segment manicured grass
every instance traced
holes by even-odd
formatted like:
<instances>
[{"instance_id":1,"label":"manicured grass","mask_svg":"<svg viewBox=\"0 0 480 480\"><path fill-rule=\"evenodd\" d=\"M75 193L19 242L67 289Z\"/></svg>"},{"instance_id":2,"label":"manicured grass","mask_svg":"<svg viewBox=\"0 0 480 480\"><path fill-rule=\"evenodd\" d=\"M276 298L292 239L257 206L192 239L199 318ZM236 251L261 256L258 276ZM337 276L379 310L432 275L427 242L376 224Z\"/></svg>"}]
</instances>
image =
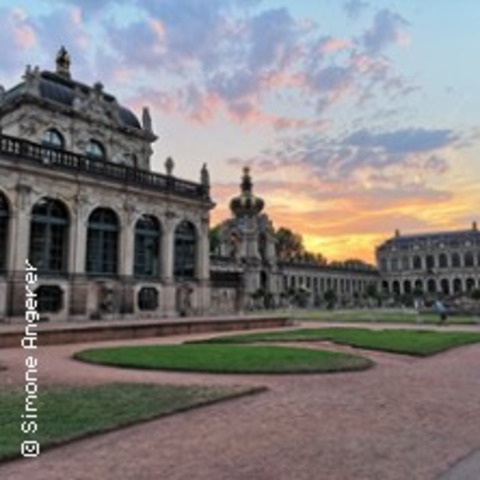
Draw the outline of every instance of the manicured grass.
<instances>
[{"instance_id":1,"label":"manicured grass","mask_svg":"<svg viewBox=\"0 0 480 480\"><path fill-rule=\"evenodd\" d=\"M474 343L480 341L480 333L462 332L442 332L419 330L374 330L354 328L327 328L323 329L304 329L266 333L258 333L216 338L206 341L208 343L227 343L232 344L237 343L307 341L331 341L335 343L368 349L420 356L426 356L441 352L459 346Z\"/></svg>"},{"instance_id":2,"label":"manicured grass","mask_svg":"<svg viewBox=\"0 0 480 480\"><path fill-rule=\"evenodd\" d=\"M365 369L372 365L371 361L362 357L333 352L319 351L309 349L269 346L198 345L189 344L187 345L173 345L122 347L86 350L75 355L75 358L91 362L125 367L218 373L320 373Z\"/></svg>"},{"instance_id":3,"label":"manicured grass","mask_svg":"<svg viewBox=\"0 0 480 480\"><path fill-rule=\"evenodd\" d=\"M37 418L38 429L36 433L24 434L21 430L21 416L25 411L25 390L13 389L0 391L0 460L16 457L20 455L20 443L25 440L35 440L39 442L41 451L47 447L94 434L111 430L157 417L253 392L259 390L246 387L216 387L177 386L119 383L85 387L61 386L39 387L38 400L34 403L38 407Z\"/></svg>"},{"instance_id":4,"label":"manicured grass","mask_svg":"<svg viewBox=\"0 0 480 480\"><path fill-rule=\"evenodd\" d=\"M406 323L413 324L418 323L431 324L435 324L439 322L439 315L434 313L424 313L418 314L413 310L404 310L406 311L395 310L391 311L382 309L370 309L366 310L292 310L291 315L298 320L336 322L371 322ZM476 324L479 320L472 316L462 315L448 316L448 323L453 324Z\"/></svg>"}]
</instances>

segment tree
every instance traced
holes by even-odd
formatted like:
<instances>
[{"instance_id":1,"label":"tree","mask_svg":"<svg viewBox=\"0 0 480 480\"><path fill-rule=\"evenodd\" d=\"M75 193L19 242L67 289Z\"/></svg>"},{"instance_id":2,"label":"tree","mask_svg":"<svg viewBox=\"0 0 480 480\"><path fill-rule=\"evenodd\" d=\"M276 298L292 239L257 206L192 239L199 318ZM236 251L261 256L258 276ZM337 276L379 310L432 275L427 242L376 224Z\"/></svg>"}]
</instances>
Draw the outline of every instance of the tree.
<instances>
[{"instance_id":1,"label":"tree","mask_svg":"<svg viewBox=\"0 0 480 480\"><path fill-rule=\"evenodd\" d=\"M276 251L277 255L280 260L291 260L297 258L301 258L305 251L302 236L298 234L287 228L281 227L275 232L276 240Z\"/></svg>"},{"instance_id":2,"label":"tree","mask_svg":"<svg viewBox=\"0 0 480 480\"><path fill-rule=\"evenodd\" d=\"M471 291L470 295L473 300L480 300L480 289L475 289Z\"/></svg>"},{"instance_id":3,"label":"tree","mask_svg":"<svg viewBox=\"0 0 480 480\"><path fill-rule=\"evenodd\" d=\"M219 233L220 229L220 224L209 229L209 237L210 249L210 253L217 253L220 246L220 237Z\"/></svg>"},{"instance_id":4,"label":"tree","mask_svg":"<svg viewBox=\"0 0 480 480\"><path fill-rule=\"evenodd\" d=\"M327 304L327 308L329 309L333 309L337 301L337 296L336 292L332 289L330 289L324 292L324 299Z\"/></svg>"}]
</instances>

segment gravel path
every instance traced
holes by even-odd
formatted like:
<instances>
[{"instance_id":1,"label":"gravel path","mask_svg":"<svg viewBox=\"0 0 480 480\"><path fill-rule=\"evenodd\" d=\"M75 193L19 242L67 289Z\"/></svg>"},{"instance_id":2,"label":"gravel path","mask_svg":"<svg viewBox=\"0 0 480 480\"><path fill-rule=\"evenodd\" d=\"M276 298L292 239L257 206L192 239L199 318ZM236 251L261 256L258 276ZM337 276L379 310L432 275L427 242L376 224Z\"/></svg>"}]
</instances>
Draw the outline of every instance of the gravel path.
<instances>
[{"instance_id":1,"label":"gravel path","mask_svg":"<svg viewBox=\"0 0 480 480\"><path fill-rule=\"evenodd\" d=\"M267 385L269 392L191 411L74 443L42 453L38 459L16 461L0 466L0 478L11 480L110 480L377 480L433 480L462 458L480 447L480 374L480 344L460 348L426 359L415 359L376 353L371 355L378 365L370 371L329 375L266 376L185 374L128 370L84 364L70 360L70 354L87 346L78 344L40 348L37 353L41 375L39 385L53 383L99 383L109 381L134 381L183 384L234 384ZM22 383L25 353L20 348L0 351L2 362L9 370L0 371L0 388ZM130 344L173 343L186 337L134 341ZM122 344L126 342L105 342L94 346Z\"/></svg>"}]
</instances>

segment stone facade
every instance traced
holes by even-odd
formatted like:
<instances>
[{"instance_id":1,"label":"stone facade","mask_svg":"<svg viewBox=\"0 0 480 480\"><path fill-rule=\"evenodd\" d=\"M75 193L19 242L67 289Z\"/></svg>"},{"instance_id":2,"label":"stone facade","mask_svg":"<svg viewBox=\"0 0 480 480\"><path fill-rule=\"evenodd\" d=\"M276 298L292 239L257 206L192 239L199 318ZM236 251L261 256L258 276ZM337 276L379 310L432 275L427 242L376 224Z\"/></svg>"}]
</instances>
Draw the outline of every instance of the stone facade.
<instances>
[{"instance_id":1,"label":"stone facade","mask_svg":"<svg viewBox=\"0 0 480 480\"><path fill-rule=\"evenodd\" d=\"M204 314L210 311L208 215L214 205L209 196L208 174L204 166L199 184L179 179L171 174L161 175L150 171L151 144L156 140L148 110L144 109L142 123L99 84L89 87L71 79L64 52L60 51L55 72L27 69L22 83L10 90L4 91L0 100L0 247L0 318L20 319L25 311L25 259L38 268L37 292L40 315L49 320L104 318L130 318Z\"/></svg>"},{"instance_id":2,"label":"stone facade","mask_svg":"<svg viewBox=\"0 0 480 480\"><path fill-rule=\"evenodd\" d=\"M462 295L480 287L480 233L474 221L471 229L427 234L402 235L397 231L394 237L389 239L377 248L376 253L380 274L382 279L381 288L388 295L396 296L414 293L418 295L422 293L434 297L440 295L445 296Z\"/></svg>"}]
</instances>

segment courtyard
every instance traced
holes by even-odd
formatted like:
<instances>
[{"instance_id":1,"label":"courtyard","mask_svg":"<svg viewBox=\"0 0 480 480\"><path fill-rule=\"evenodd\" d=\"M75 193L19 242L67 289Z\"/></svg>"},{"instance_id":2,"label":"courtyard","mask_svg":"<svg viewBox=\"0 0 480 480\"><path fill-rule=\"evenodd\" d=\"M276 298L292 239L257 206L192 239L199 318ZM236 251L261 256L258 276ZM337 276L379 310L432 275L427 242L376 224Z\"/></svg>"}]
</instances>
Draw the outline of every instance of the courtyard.
<instances>
[{"instance_id":1,"label":"courtyard","mask_svg":"<svg viewBox=\"0 0 480 480\"><path fill-rule=\"evenodd\" d=\"M304 342L305 348L333 350L357 354L372 360L376 366L364 371L327 374L265 375L232 375L125 369L89 364L73 360L71 355L89 348L142 345L168 345L213 337L204 334L162 338L42 347L38 349L39 387L62 384L82 386L121 382L161 385L267 388L256 393L128 427L43 451L38 459L8 461L0 466L0 478L17 479L166 479L170 480L193 479L205 480L336 479L432 479L443 478L467 480L475 467L471 459L452 467L480 447L480 436L476 421L480 414L478 366L480 359L480 344L467 345L425 358L314 342ZM0 371L1 389L15 386L23 377L25 353L20 349L4 349L2 353L2 362L6 369ZM478 326L440 326L441 331L478 331ZM300 327L317 328L326 324L308 321ZM378 330L386 325L356 324ZM440 328L423 326L428 330Z\"/></svg>"}]
</instances>

